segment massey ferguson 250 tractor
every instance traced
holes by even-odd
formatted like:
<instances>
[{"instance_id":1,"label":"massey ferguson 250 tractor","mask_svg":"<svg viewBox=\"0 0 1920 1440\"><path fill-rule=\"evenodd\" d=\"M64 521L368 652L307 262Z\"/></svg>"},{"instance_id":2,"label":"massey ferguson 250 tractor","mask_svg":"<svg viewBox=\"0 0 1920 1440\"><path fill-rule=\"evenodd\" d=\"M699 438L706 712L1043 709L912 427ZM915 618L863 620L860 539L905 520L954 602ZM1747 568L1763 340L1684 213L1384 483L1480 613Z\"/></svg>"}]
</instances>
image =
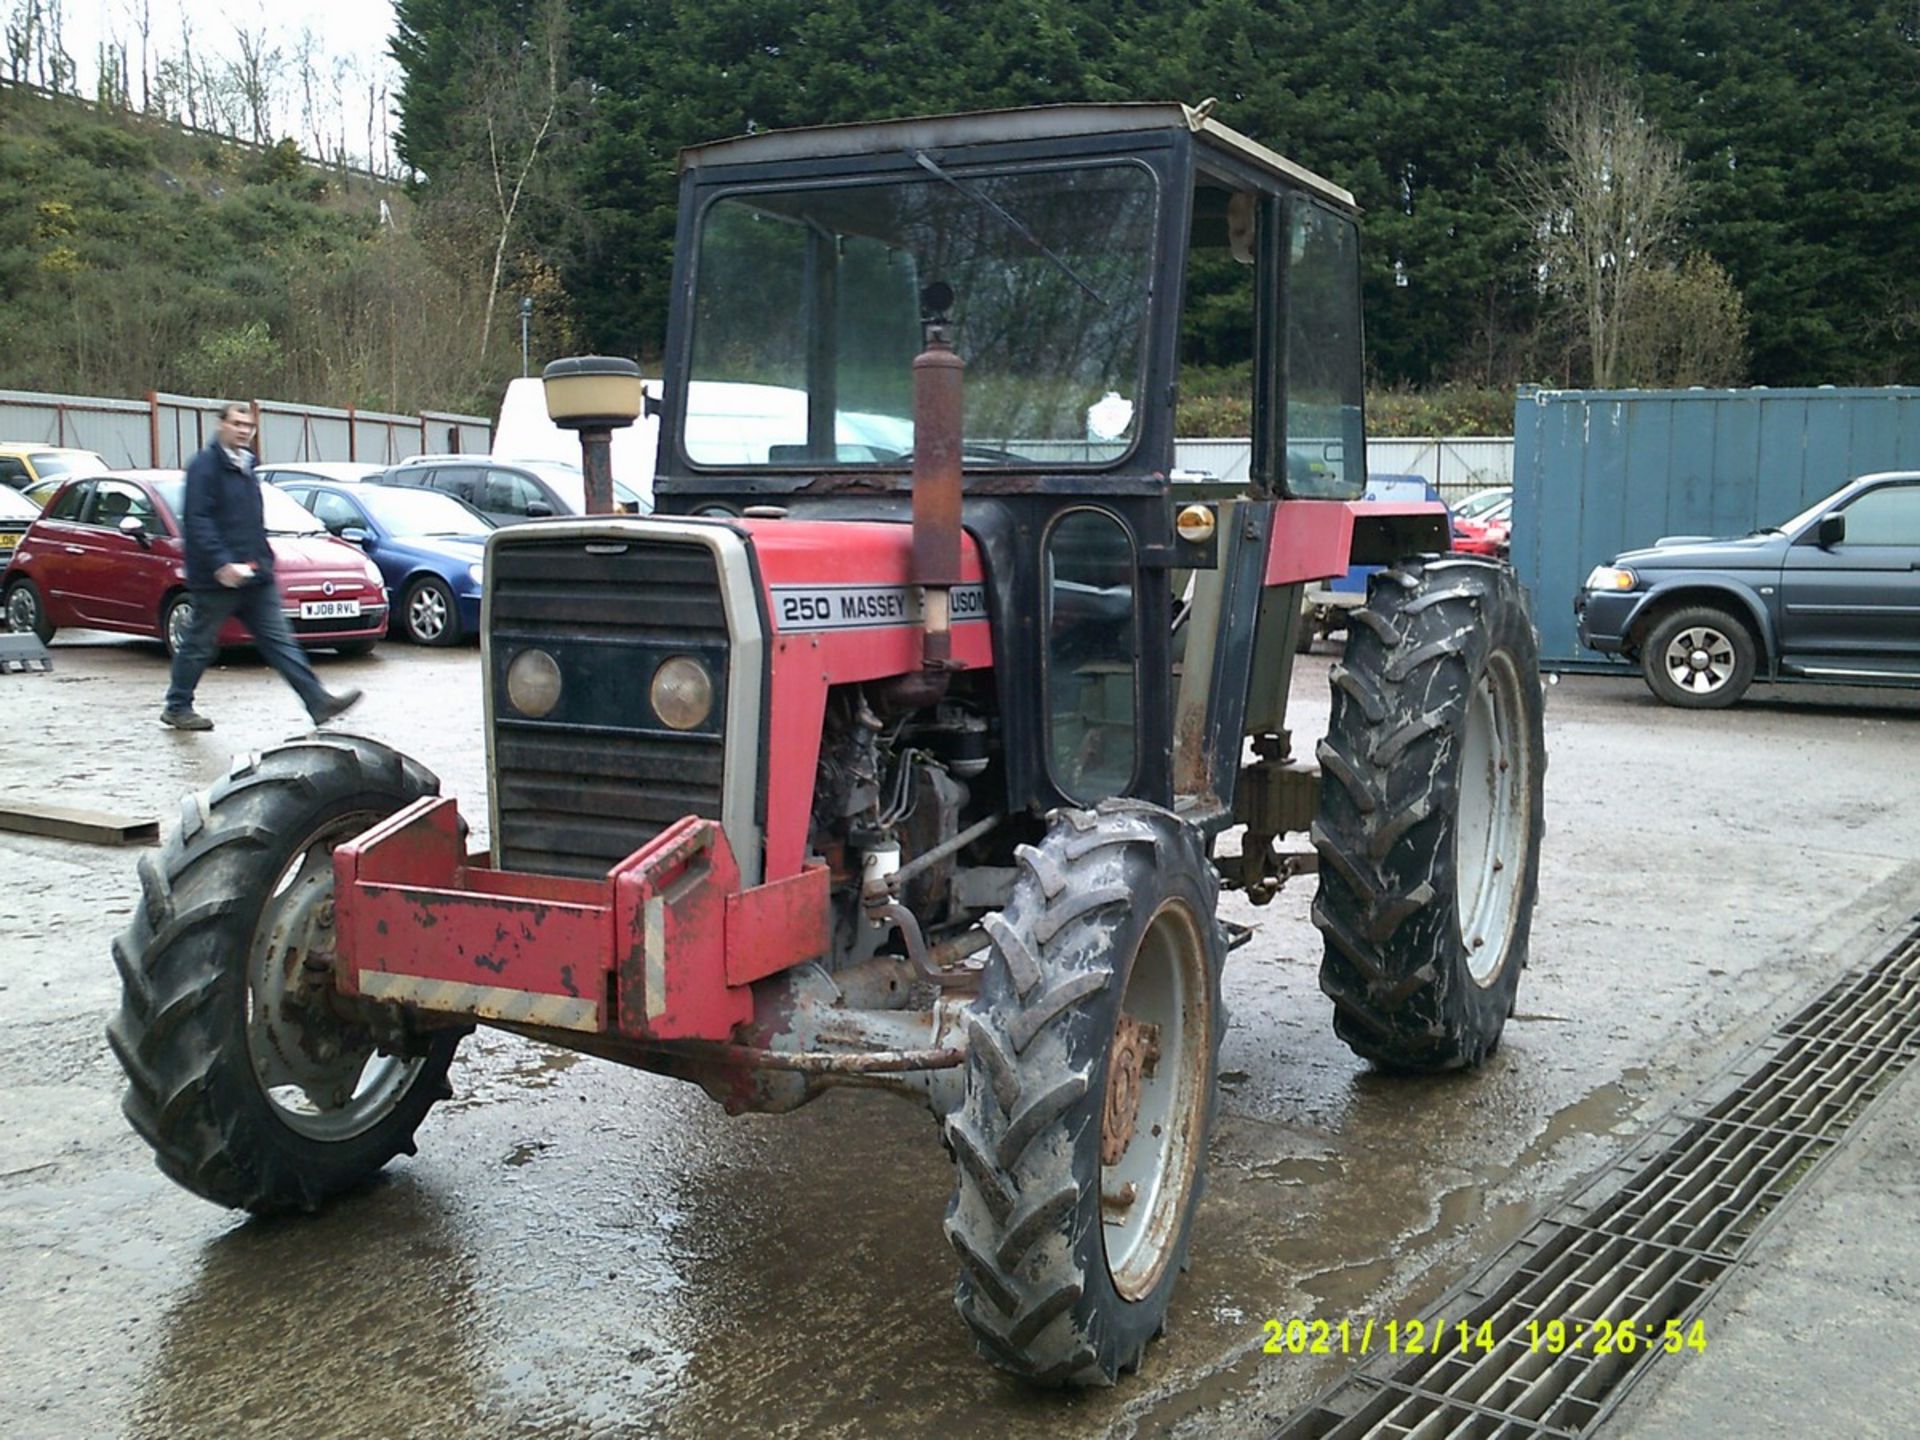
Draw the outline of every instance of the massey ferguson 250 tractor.
<instances>
[{"instance_id":1,"label":"massey ferguson 250 tractor","mask_svg":"<svg viewBox=\"0 0 1920 1440\"><path fill-rule=\"evenodd\" d=\"M1184 105L1058 107L762 134L694 148L684 156L654 516L561 519L495 531L485 561L486 845L421 765L363 737L316 734L248 759L185 807L165 850L142 864L144 903L114 949L125 997L109 1037L131 1080L124 1108L168 1175L211 1201L261 1212L312 1209L409 1152L463 1035L479 1023L697 1083L732 1111L788 1112L836 1085L882 1086L929 1104L957 1166L944 1229L958 1258L957 1307L989 1359L1040 1384L1105 1384L1140 1362L1182 1269L1216 1107L1224 963L1248 930L1217 918L1222 885L1262 901L1317 860L1323 984L1338 1032L1361 1056L1395 1071L1474 1066L1496 1048L1525 962L1542 830L1543 738L1534 631L1506 567L1445 554L1444 518L1351 504L1365 483L1356 208L1349 193ZM1184 295L1238 275L1254 362L1252 474L1230 484L1171 479ZM1292 760L1284 716L1304 582L1392 560L1355 616L1316 770Z\"/></svg>"}]
</instances>

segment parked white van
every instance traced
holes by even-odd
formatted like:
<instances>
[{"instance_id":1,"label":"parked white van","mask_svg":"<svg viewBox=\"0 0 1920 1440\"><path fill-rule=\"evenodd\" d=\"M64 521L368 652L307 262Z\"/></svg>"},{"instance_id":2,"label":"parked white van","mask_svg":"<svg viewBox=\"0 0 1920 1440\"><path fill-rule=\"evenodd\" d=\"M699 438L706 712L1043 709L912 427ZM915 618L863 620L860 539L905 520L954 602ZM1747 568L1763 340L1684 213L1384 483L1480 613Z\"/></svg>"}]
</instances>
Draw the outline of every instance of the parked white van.
<instances>
[{"instance_id":1,"label":"parked white van","mask_svg":"<svg viewBox=\"0 0 1920 1440\"><path fill-rule=\"evenodd\" d=\"M766 465L781 448L804 449L807 437L807 393L793 387L737 382L694 382L690 388L685 444L690 458L701 465ZM529 377L510 381L492 443L494 457L521 460L543 459L579 465L580 447L577 434L554 424L548 415L541 380ZM901 417L843 411L836 419L836 442L844 459L876 460L910 452L914 440L911 420ZM659 418L645 414L631 426L612 431L613 478L650 499L659 438ZM643 382L646 395L657 403L663 382L649 379Z\"/></svg>"}]
</instances>

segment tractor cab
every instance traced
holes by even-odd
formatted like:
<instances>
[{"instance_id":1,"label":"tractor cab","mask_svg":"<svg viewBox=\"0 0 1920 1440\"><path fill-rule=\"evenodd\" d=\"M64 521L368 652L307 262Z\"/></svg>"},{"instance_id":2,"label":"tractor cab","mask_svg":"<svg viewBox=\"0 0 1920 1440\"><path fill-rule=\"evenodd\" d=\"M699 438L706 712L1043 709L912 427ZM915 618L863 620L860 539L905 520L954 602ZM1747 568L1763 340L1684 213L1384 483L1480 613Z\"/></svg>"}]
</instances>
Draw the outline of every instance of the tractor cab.
<instances>
[{"instance_id":1,"label":"tractor cab","mask_svg":"<svg viewBox=\"0 0 1920 1440\"><path fill-rule=\"evenodd\" d=\"M1164 495L1174 463L1173 402L1180 380L1183 301L1192 275L1209 294L1215 330L1238 330L1255 364L1253 488L1275 498L1356 499L1365 489L1357 215L1351 194L1184 105L1106 105L990 113L749 136L685 151L659 477L663 495L691 507L774 497L900 492L914 437L910 368L929 327L940 326L968 368L960 451L970 494ZM750 393L764 397L764 423L720 433L702 422L705 397ZM1245 284L1222 284L1227 268L1244 268Z\"/></svg>"},{"instance_id":2,"label":"tractor cab","mask_svg":"<svg viewBox=\"0 0 1920 1440\"><path fill-rule=\"evenodd\" d=\"M656 493L661 514L757 519L777 506L783 525L853 519L909 521L926 448L915 415L914 362L933 336L965 366L956 403L934 445L957 456L961 522L982 568L979 611L992 627L993 671L952 676L956 691L997 711L1005 806L1013 811L1132 795L1181 810L1212 830L1230 824L1248 696L1175 662L1224 663L1249 674L1260 609L1268 610L1255 730L1277 735L1291 647L1280 630L1296 584L1345 571L1354 540L1348 502L1366 486L1357 213L1350 193L1185 105L1059 106L763 134L685 152ZM1244 484L1174 482L1174 414L1184 357L1230 340L1251 355L1252 467ZM1378 545L1396 554L1445 546L1435 517L1421 516ZM1234 588L1241 610L1223 635L1189 641L1193 618L1217 619L1221 587ZM1188 295L1204 296L1208 336L1182 344ZM1270 565L1276 524L1295 530L1279 568Z\"/></svg>"}]
</instances>

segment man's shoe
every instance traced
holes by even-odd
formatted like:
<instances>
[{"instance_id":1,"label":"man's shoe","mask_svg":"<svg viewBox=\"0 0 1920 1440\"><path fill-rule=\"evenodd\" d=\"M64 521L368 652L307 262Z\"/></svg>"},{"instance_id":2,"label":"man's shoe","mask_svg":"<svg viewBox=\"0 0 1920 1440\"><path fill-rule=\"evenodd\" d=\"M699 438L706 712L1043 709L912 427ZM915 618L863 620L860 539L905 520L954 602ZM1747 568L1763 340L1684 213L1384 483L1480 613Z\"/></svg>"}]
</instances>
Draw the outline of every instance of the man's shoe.
<instances>
[{"instance_id":1,"label":"man's shoe","mask_svg":"<svg viewBox=\"0 0 1920 1440\"><path fill-rule=\"evenodd\" d=\"M362 691L357 688L349 688L340 692L328 694L311 714L315 725L323 725L348 711L362 698Z\"/></svg>"},{"instance_id":2,"label":"man's shoe","mask_svg":"<svg viewBox=\"0 0 1920 1440\"><path fill-rule=\"evenodd\" d=\"M185 710L163 710L160 718L163 725L179 730L188 731L211 731L214 727L214 721L190 709Z\"/></svg>"}]
</instances>

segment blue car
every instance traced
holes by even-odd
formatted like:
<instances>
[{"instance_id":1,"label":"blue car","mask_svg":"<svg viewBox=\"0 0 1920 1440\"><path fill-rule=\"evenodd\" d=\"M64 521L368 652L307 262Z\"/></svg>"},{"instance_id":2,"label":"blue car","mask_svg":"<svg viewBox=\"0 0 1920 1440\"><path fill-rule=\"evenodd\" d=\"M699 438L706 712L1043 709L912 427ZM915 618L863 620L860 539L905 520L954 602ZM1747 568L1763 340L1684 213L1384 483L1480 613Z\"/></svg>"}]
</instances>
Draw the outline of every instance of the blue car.
<instances>
[{"instance_id":1,"label":"blue car","mask_svg":"<svg viewBox=\"0 0 1920 1440\"><path fill-rule=\"evenodd\" d=\"M485 538L494 523L454 497L425 489L361 482L324 480L294 472L275 475L276 483L311 512L336 536L360 544L382 573L390 596L390 627L418 645L451 646L479 632Z\"/></svg>"}]
</instances>

